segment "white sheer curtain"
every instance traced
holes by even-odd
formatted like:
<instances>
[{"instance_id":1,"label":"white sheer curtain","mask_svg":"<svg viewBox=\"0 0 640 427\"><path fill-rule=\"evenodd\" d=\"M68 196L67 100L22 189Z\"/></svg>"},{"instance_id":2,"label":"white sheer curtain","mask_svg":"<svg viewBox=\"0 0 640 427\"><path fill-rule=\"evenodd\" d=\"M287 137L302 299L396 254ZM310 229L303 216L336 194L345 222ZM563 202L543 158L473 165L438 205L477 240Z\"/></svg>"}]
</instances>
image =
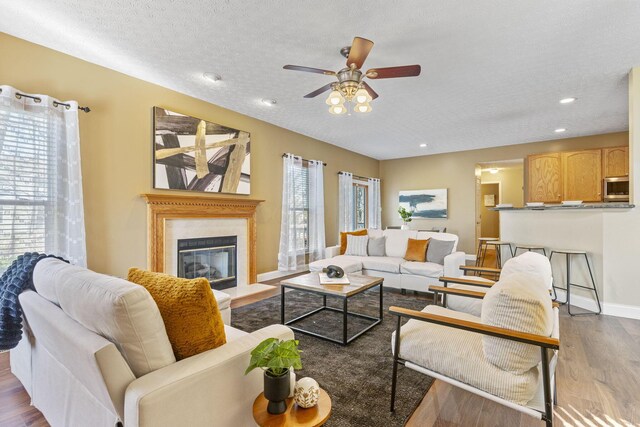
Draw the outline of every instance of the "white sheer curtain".
<instances>
[{"instance_id":1,"label":"white sheer curtain","mask_svg":"<svg viewBox=\"0 0 640 427\"><path fill-rule=\"evenodd\" d=\"M13 259L22 253L32 251L51 253L65 258L74 264L86 266L86 251L78 123L78 104L74 101L65 101L69 106L61 105L60 101L45 95L32 95L35 99L19 95L25 93L9 86L0 86L0 272L4 270Z\"/></svg>"},{"instance_id":2,"label":"white sheer curtain","mask_svg":"<svg viewBox=\"0 0 640 427\"><path fill-rule=\"evenodd\" d=\"M352 173L342 171L339 174L339 200L338 207L339 211L338 215L339 223L339 232L351 231L353 230L354 216L354 204L353 181L353 177Z\"/></svg>"},{"instance_id":3,"label":"white sheer curtain","mask_svg":"<svg viewBox=\"0 0 640 427\"><path fill-rule=\"evenodd\" d=\"M382 225L381 222L381 204L380 183L380 179L374 178L368 178L368 224L369 228L380 229Z\"/></svg>"},{"instance_id":4,"label":"white sheer curtain","mask_svg":"<svg viewBox=\"0 0 640 427\"><path fill-rule=\"evenodd\" d=\"M324 203L324 196L323 173L324 165L322 161L312 160L308 162L309 201L309 212L308 245L309 263L323 258L326 245L325 236Z\"/></svg>"}]
</instances>

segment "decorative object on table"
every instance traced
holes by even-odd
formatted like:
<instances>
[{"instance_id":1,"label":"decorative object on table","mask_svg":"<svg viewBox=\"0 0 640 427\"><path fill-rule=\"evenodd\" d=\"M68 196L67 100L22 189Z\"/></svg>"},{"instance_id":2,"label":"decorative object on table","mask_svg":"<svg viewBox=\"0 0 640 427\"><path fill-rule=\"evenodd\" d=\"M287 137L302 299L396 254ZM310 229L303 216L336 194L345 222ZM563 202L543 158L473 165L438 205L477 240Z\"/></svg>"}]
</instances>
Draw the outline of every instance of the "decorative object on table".
<instances>
[{"instance_id":1,"label":"decorative object on table","mask_svg":"<svg viewBox=\"0 0 640 427\"><path fill-rule=\"evenodd\" d=\"M398 212L403 222L402 229L407 229L409 228L408 223L412 221L412 212L406 209L402 206L398 207Z\"/></svg>"},{"instance_id":2,"label":"decorative object on table","mask_svg":"<svg viewBox=\"0 0 640 427\"><path fill-rule=\"evenodd\" d=\"M310 408L317 405L319 397L320 387L316 380L310 377L306 377L296 381L294 396L296 404L303 408Z\"/></svg>"},{"instance_id":3,"label":"decorative object on table","mask_svg":"<svg viewBox=\"0 0 640 427\"><path fill-rule=\"evenodd\" d=\"M431 190L399 191L399 200L400 206L411 212L414 218L435 219L448 218L448 189L435 189Z\"/></svg>"},{"instance_id":4,"label":"decorative object on table","mask_svg":"<svg viewBox=\"0 0 640 427\"><path fill-rule=\"evenodd\" d=\"M251 358L250 363L245 372L245 375L257 368L262 368L264 371L264 397L269 400L267 411L271 414L280 414L285 412L287 408L286 400L290 393L290 368L301 369L302 365L300 355L298 348L299 341L295 340L288 340L284 341L276 338L268 338L259 344L251 353Z\"/></svg>"},{"instance_id":5,"label":"decorative object on table","mask_svg":"<svg viewBox=\"0 0 640 427\"><path fill-rule=\"evenodd\" d=\"M291 398L286 400L287 408L283 414L272 415L266 410L268 402L262 393L256 398L253 404L253 417L256 424L260 427L286 427L290 426L303 427L318 427L324 425L332 414L332 405L331 398L324 389L320 389L318 405L310 409L302 408L295 403L295 399ZM336 425L345 425L338 422ZM356 424L346 424L350 426Z\"/></svg>"},{"instance_id":6,"label":"decorative object on table","mask_svg":"<svg viewBox=\"0 0 640 427\"><path fill-rule=\"evenodd\" d=\"M484 195L484 206L487 207L491 207L495 206L495 195L493 194L488 194Z\"/></svg>"},{"instance_id":7,"label":"decorative object on table","mask_svg":"<svg viewBox=\"0 0 640 427\"><path fill-rule=\"evenodd\" d=\"M154 188L238 194L250 195L250 133L170 111L154 106Z\"/></svg>"},{"instance_id":8,"label":"decorative object on table","mask_svg":"<svg viewBox=\"0 0 640 427\"><path fill-rule=\"evenodd\" d=\"M323 273L327 273L325 274L330 278L342 278L344 275L344 271L341 267L334 265L330 265L323 269Z\"/></svg>"},{"instance_id":9,"label":"decorative object on table","mask_svg":"<svg viewBox=\"0 0 640 427\"><path fill-rule=\"evenodd\" d=\"M291 367L289 372L290 382L290 391L288 397L289 398L293 398L295 390L296 378L295 368Z\"/></svg>"}]
</instances>

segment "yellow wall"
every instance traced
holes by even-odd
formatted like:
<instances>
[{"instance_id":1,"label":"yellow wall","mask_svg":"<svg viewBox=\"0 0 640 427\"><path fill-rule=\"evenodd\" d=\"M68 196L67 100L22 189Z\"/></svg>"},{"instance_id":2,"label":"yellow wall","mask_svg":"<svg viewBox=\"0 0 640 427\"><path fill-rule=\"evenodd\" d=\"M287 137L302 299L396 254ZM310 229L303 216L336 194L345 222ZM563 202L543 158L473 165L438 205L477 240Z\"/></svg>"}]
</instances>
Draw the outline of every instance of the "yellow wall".
<instances>
[{"instance_id":1,"label":"yellow wall","mask_svg":"<svg viewBox=\"0 0 640 427\"><path fill-rule=\"evenodd\" d=\"M475 168L477 163L487 163L495 161L523 158L530 154L609 146L620 146L629 144L628 131L610 134L589 136L515 145L393 160L387 160L380 162L383 215L383 226L400 225L401 221L396 211L398 204L398 192L402 190L410 190L448 188L448 219L415 219L411 223L411 228L424 229L434 226L446 226L448 231L459 235L460 239L459 249L470 254L475 253Z\"/></svg>"},{"instance_id":2,"label":"yellow wall","mask_svg":"<svg viewBox=\"0 0 640 427\"><path fill-rule=\"evenodd\" d=\"M93 110L90 114L80 113L81 148L89 267L97 271L115 275L124 275L130 266L146 266L146 205L138 195L149 192L163 192L152 190L152 107L157 106L251 132L251 197L266 200L258 209L258 273L277 269L281 206L282 152L291 152L305 158L322 160L328 163L325 173L326 234L328 244L335 244L337 235L337 171L346 170L359 175L377 177L379 172L378 161L211 104L10 36L0 32L0 84L11 85L25 92L47 94L63 100L74 99ZM332 118L327 114L328 125Z\"/></svg>"},{"instance_id":3,"label":"yellow wall","mask_svg":"<svg viewBox=\"0 0 640 427\"><path fill-rule=\"evenodd\" d=\"M483 171L481 175L481 180L483 183L490 182L500 182L502 197L499 203L510 203L517 207L523 206L524 200L524 161L521 165L499 168L498 173L492 174L487 171Z\"/></svg>"}]
</instances>

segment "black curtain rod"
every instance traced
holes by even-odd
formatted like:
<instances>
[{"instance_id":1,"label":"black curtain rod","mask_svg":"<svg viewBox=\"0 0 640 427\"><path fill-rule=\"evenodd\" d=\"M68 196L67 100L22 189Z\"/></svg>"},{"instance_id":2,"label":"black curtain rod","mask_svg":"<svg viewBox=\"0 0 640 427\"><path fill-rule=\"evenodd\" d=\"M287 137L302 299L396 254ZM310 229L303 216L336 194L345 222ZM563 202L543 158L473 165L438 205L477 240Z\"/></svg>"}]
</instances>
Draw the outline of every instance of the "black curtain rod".
<instances>
[{"instance_id":1,"label":"black curtain rod","mask_svg":"<svg viewBox=\"0 0 640 427\"><path fill-rule=\"evenodd\" d=\"M18 92L16 92L16 98L19 99L22 97L33 99L36 103L41 103L42 99L36 96L25 94ZM57 107L61 105L66 107L67 109L70 108L70 104L54 101L53 103L54 107ZM83 111L86 113L88 113L92 110L88 107L80 107L79 105L78 109ZM1 93L1 88L0 91Z\"/></svg>"},{"instance_id":2,"label":"black curtain rod","mask_svg":"<svg viewBox=\"0 0 640 427\"><path fill-rule=\"evenodd\" d=\"M283 153L282 157L284 158L285 157L291 153ZM300 159L305 162L310 162L310 160L302 158ZM328 164L323 162L323 165L326 166L328 166L326 165ZM293 155L295 157L299 157L301 156L297 156Z\"/></svg>"},{"instance_id":3,"label":"black curtain rod","mask_svg":"<svg viewBox=\"0 0 640 427\"><path fill-rule=\"evenodd\" d=\"M360 176L353 174L352 175L354 178L362 180L376 179L378 178L373 178ZM339 175L344 174L343 170L338 172Z\"/></svg>"}]
</instances>

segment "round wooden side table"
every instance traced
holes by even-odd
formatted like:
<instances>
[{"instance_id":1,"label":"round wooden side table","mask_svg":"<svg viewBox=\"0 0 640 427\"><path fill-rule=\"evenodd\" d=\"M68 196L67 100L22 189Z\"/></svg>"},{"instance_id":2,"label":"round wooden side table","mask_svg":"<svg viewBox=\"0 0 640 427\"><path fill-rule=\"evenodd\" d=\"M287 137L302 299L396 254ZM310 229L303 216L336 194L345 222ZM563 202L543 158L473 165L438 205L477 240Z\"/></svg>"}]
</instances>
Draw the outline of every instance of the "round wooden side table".
<instances>
[{"instance_id":1,"label":"round wooden side table","mask_svg":"<svg viewBox=\"0 0 640 427\"><path fill-rule=\"evenodd\" d=\"M268 414L267 407L268 401L262 393L255 399L253 406L253 416L256 423L261 427L314 427L321 426L329 419L331 412L331 399L324 389L321 388L318 403L317 405L311 408L302 408L298 406L292 397L287 399L287 409L284 413L277 415Z\"/></svg>"}]
</instances>

